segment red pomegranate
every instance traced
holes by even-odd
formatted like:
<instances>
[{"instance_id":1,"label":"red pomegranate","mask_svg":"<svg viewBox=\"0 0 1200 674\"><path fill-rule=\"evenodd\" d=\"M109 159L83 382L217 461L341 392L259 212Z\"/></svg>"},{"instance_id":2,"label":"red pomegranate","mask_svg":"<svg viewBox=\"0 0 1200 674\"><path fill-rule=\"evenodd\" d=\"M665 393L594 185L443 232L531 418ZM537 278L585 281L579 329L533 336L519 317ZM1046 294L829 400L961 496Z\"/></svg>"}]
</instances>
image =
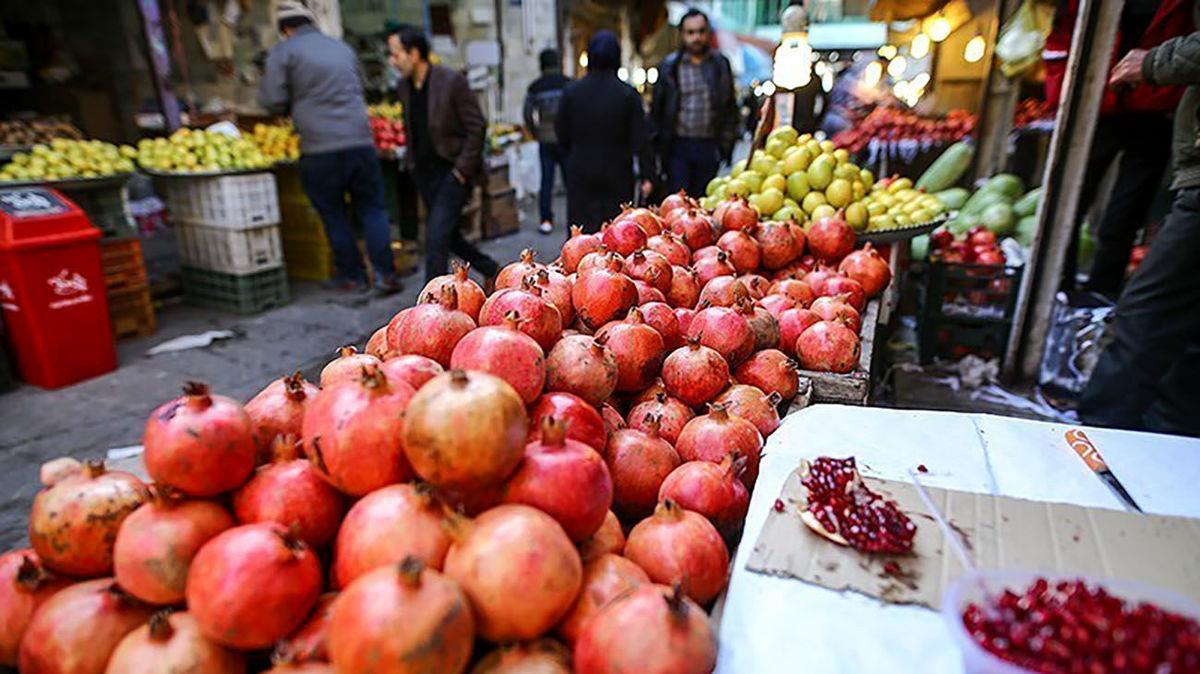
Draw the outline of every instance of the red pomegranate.
<instances>
[{"instance_id":1,"label":"red pomegranate","mask_svg":"<svg viewBox=\"0 0 1200 674\"><path fill-rule=\"evenodd\" d=\"M669 224L670 230L681 238L686 245L693 251L714 244L716 239L716 234L713 222L702 210L690 208L683 212Z\"/></svg>"},{"instance_id":2,"label":"red pomegranate","mask_svg":"<svg viewBox=\"0 0 1200 674\"><path fill-rule=\"evenodd\" d=\"M669 475L660 487L659 496L660 503L670 500L683 509L697 513L707 518L726 541L735 541L740 534L749 504L749 492L739 477L745 468L745 458L726 455L719 464L706 461L690 461L682 464Z\"/></svg>"},{"instance_id":3,"label":"red pomegranate","mask_svg":"<svg viewBox=\"0 0 1200 674\"><path fill-rule=\"evenodd\" d=\"M681 189L680 190L665 197L660 204L659 209L659 213L664 215L676 209L691 207L696 203L691 197L687 195L685 190Z\"/></svg>"},{"instance_id":4,"label":"red pomegranate","mask_svg":"<svg viewBox=\"0 0 1200 674\"><path fill-rule=\"evenodd\" d=\"M365 350L366 354L373 356L382 361L393 356L391 351L387 342L387 326L384 325L372 333L365 346Z\"/></svg>"},{"instance_id":5,"label":"red pomegranate","mask_svg":"<svg viewBox=\"0 0 1200 674\"><path fill-rule=\"evenodd\" d=\"M761 247L758 242L745 231L731 230L721 235L717 242L717 246L728 254L730 263L742 275L757 270L761 262L762 252Z\"/></svg>"},{"instance_id":6,"label":"red pomegranate","mask_svg":"<svg viewBox=\"0 0 1200 674\"><path fill-rule=\"evenodd\" d=\"M637 289L632 280L620 271L621 262L619 258L610 258L604 265L581 274L575 283L572 292L572 299L578 318L588 327L595 330L617 317L625 314L637 302L638 296Z\"/></svg>"},{"instance_id":7,"label":"red pomegranate","mask_svg":"<svg viewBox=\"0 0 1200 674\"><path fill-rule=\"evenodd\" d=\"M778 320L783 311L797 307L796 302L788 296L780 294L768 294L757 302L758 305L765 309L770 313Z\"/></svg>"},{"instance_id":8,"label":"red pomegranate","mask_svg":"<svg viewBox=\"0 0 1200 674\"><path fill-rule=\"evenodd\" d=\"M45 570L33 549L19 549L0 554L0 666L13 667L17 666L19 646L26 629L36 610L56 593L71 583L67 579L56 576Z\"/></svg>"},{"instance_id":9,"label":"red pomegranate","mask_svg":"<svg viewBox=\"0 0 1200 674\"><path fill-rule=\"evenodd\" d=\"M565 615L577 596L582 580L582 566L578 552L557 522L547 514L526 505L506 504L489 510L473 520L461 519L451 533L454 539L445 561L445 574L459 583L471 602L479 635L493 643L531 639L545 633Z\"/></svg>"},{"instance_id":10,"label":"red pomegranate","mask_svg":"<svg viewBox=\"0 0 1200 674\"><path fill-rule=\"evenodd\" d=\"M469 278L469 264L461 264L456 261L451 261L451 273L436 277L428 282L417 296L422 297L430 296L437 297L442 297L441 289L446 286L452 286L456 292L457 308L471 317L473 321L478 321L479 312L486 298L485 294L479 284Z\"/></svg>"},{"instance_id":11,"label":"red pomegranate","mask_svg":"<svg viewBox=\"0 0 1200 674\"><path fill-rule=\"evenodd\" d=\"M101 674L117 646L126 635L147 621L154 609L127 594L109 577L74 584L61 590L45 601L31 619L19 646L18 671L27 674Z\"/></svg>"},{"instance_id":12,"label":"red pomegranate","mask_svg":"<svg viewBox=\"0 0 1200 674\"><path fill-rule=\"evenodd\" d=\"M649 284L641 280L635 280L634 283L638 295L637 306L652 302L666 302L665 295L660 291Z\"/></svg>"},{"instance_id":13,"label":"red pomegranate","mask_svg":"<svg viewBox=\"0 0 1200 674\"><path fill-rule=\"evenodd\" d=\"M622 211L616 219L619 220L632 220L638 224L646 232L648 236L659 235L662 231L662 224L660 218L650 208L640 207L635 208L630 205L625 205Z\"/></svg>"},{"instance_id":14,"label":"red pomegranate","mask_svg":"<svg viewBox=\"0 0 1200 674\"><path fill-rule=\"evenodd\" d=\"M456 290L452 284L444 284L436 300L431 296L426 296L425 302L394 318L389 325L389 341L400 354L412 354L424 356L433 360L444 367L448 366L451 354L459 341L476 326L475 321L465 312L458 308Z\"/></svg>"},{"instance_id":15,"label":"red pomegranate","mask_svg":"<svg viewBox=\"0 0 1200 674\"><path fill-rule=\"evenodd\" d=\"M320 548L334 538L346 509L342 495L327 482L316 468L306 458L274 462L260 467L247 483L233 493L232 504L234 513L239 523L275 522L294 530L311 548Z\"/></svg>"},{"instance_id":16,"label":"red pomegranate","mask_svg":"<svg viewBox=\"0 0 1200 674\"><path fill-rule=\"evenodd\" d=\"M452 354L450 366L455 369L473 370L500 376L514 388L526 403L532 402L541 394L545 380L545 361L542 348L535 340L519 329L520 324L517 312L509 312L503 325L478 328L464 337Z\"/></svg>"},{"instance_id":17,"label":"red pomegranate","mask_svg":"<svg viewBox=\"0 0 1200 674\"><path fill-rule=\"evenodd\" d=\"M527 278L519 288L510 288L496 292L485 303L480 314L480 327L507 325L510 318L513 322L509 326L530 336L544 351L549 349L561 335L563 327L561 315L555 306L541 296L541 289L534 284L535 276Z\"/></svg>"},{"instance_id":18,"label":"red pomegranate","mask_svg":"<svg viewBox=\"0 0 1200 674\"><path fill-rule=\"evenodd\" d=\"M807 370L841 373L851 372L857 367L860 357L861 345L857 334L840 322L823 320L804 331L797 340L796 349L801 366Z\"/></svg>"},{"instance_id":19,"label":"red pomegranate","mask_svg":"<svg viewBox=\"0 0 1200 674\"><path fill-rule=\"evenodd\" d=\"M778 406L782 398L778 393L767 394L752 385L737 384L728 388L716 399L717 403L725 406L730 415L744 419L754 425L762 437L766 438L778 428L781 422L778 412Z\"/></svg>"},{"instance_id":20,"label":"red pomegranate","mask_svg":"<svg viewBox=\"0 0 1200 674\"><path fill-rule=\"evenodd\" d=\"M444 372L444 368L436 361L427 357L415 354L407 354L395 357L383 363L382 369L389 378L398 378L406 382L415 390L434 377Z\"/></svg>"},{"instance_id":21,"label":"red pomegranate","mask_svg":"<svg viewBox=\"0 0 1200 674\"><path fill-rule=\"evenodd\" d=\"M657 506L653 515L641 521L630 531L625 550L625 556L646 571L652 581L662 584L680 584L687 595L701 605L707 604L723 589L728 578L729 556L725 544L716 528L702 515L684 509L671 500L667 499Z\"/></svg>"},{"instance_id":22,"label":"red pomegranate","mask_svg":"<svg viewBox=\"0 0 1200 674\"><path fill-rule=\"evenodd\" d=\"M521 251L519 260L506 265L497 275L494 283L496 290L520 287L524 279L546 266L535 261L536 251L527 248Z\"/></svg>"},{"instance_id":23,"label":"red pomegranate","mask_svg":"<svg viewBox=\"0 0 1200 674\"><path fill-rule=\"evenodd\" d=\"M728 254L719 249L716 255L704 257L692 263L692 267L702 288L717 276L735 276L739 272L730 261Z\"/></svg>"},{"instance_id":24,"label":"red pomegranate","mask_svg":"<svg viewBox=\"0 0 1200 674\"><path fill-rule=\"evenodd\" d=\"M331 662L338 672L373 672L379 674L419 674L427 672L465 672L473 647L476 625L466 596L458 584L438 571L427 569L417 558L408 558L398 565L382 567L361 577L343 591L334 603L328 629L328 650Z\"/></svg>"},{"instance_id":25,"label":"red pomegranate","mask_svg":"<svg viewBox=\"0 0 1200 674\"><path fill-rule=\"evenodd\" d=\"M723 250L714 244L703 247L693 252L691 260L693 264L702 260L714 258Z\"/></svg>"},{"instance_id":26,"label":"red pomegranate","mask_svg":"<svg viewBox=\"0 0 1200 674\"><path fill-rule=\"evenodd\" d=\"M813 222L808 231L808 248L817 259L833 264L840 260L853 250L856 240L855 231L845 222L840 211L836 215L820 218Z\"/></svg>"},{"instance_id":27,"label":"red pomegranate","mask_svg":"<svg viewBox=\"0 0 1200 674\"><path fill-rule=\"evenodd\" d=\"M782 351L775 349L767 349L754 354L735 370L734 377L738 383L755 387L768 394L778 394L782 401L790 401L797 394L799 386L796 362L792 360Z\"/></svg>"},{"instance_id":28,"label":"red pomegranate","mask_svg":"<svg viewBox=\"0 0 1200 674\"><path fill-rule=\"evenodd\" d=\"M735 305L740 298L749 298L749 291L736 276L719 276L710 280L701 291L698 302L707 306L716 306L731 307Z\"/></svg>"},{"instance_id":29,"label":"red pomegranate","mask_svg":"<svg viewBox=\"0 0 1200 674\"><path fill-rule=\"evenodd\" d=\"M708 674L716 667L716 641L706 613L682 592L678 585L673 589L658 584L647 584L615 600L582 629L574 650L575 674L655 673L660 674Z\"/></svg>"},{"instance_id":30,"label":"red pomegranate","mask_svg":"<svg viewBox=\"0 0 1200 674\"><path fill-rule=\"evenodd\" d=\"M584 256L580 261L575 275L577 279L587 273L595 269L608 267L614 264L623 264L623 258L619 255L608 250L606 246L601 245L597 250ZM615 267L619 271L621 267Z\"/></svg>"},{"instance_id":31,"label":"red pomegranate","mask_svg":"<svg viewBox=\"0 0 1200 674\"><path fill-rule=\"evenodd\" d=\"M807 246L807 236L802 226L793 220L788 220L786 224L793 237L796 244L795 249L795 258L799 259L805 254Z\"/></svg>"},{"instance_id":32,"label":"red pomegranate","mask_svg":"<svg viewBox=\"0 0 1200 674\"><path fill-rule=\"evenodd\" d=\"M726 307L709 307L696 312L685 333L687 339L698 339L700 343L715 350L724 357L730 366L736 366L753 352L755 341L754 332L744 316L735 309Z\"/></svg>"},{"instance_id":33,"label":"red pomegranate","mask_svg":"<svg viewBox=\"0 0 1200 674\"><path fill-rule=\"evenodd\" d=\"M624 549L625 537L620 521L610 509L606 515L601 527L588 539L578 545L582 561L586 563L604 554L620 555Z\"/></svg>"},{"instance_id":34,"label":"red pomegranate","mask_svg":"<svg viewBox=\"0 0 1200 674\"><path fill-rule=\"evenodd\" d=\"M690 268L682 266L673 266L672 285L666 295L668 303L674 308L691 308L696 306L701 289L698 278Z\"/></svg>"},{"instance_id":35,"label":"red pomegranate","mask_svg":"<svg viewBox=\"0 0 1200 674\"><path fill-rule=\"evenodd\" d=\"M613 487L610 475L602 457L590 446L567 437L567 426L552 416L546 416L541 420L540 437L526 445L524 459L505 486L503 502L530 505L552 516L574 542L580 542L591 536L600 528L612 502Z\"/></svg>"},{"instance_id":36,"label":"red pomegranate","mask_svg":"<svg viewBox=\"0 0 1200 674\"><path fill-rule=\"evenodd\" d=\"M399 563L409 557L416 558L430 568L441 569L451 540L443 527L445 508L429 486L422 483L407 483L388 486L370 493L351 506L337 535L332 566L332 578L337 587L346 588L352 581L376 568Z\"/></svg>"},{"instance_id":37,"label":"red pomegranate","mask_svg":"<svg viewBox=\"0 0 1200 674\"><path fill-rule=\"evenodd\" d=\"M628 519L637 519L644 517L652 511L657 501L658 489L667 475L680 464L680 456L669 442L659 436L657 425L659 420L651 418L647 430L624 429L611 433L605 455L614 485L614 508L618 514Z\"/></svg>"},{"instance_id":38,"label":"red pomegranate","mask_svg":"<svg viewBox=\"0 0 1200 674\"><path fill-rule=\"evenodd\" d=\"M269 452L276 438L289 435L298 437L301 433L303 417L308 404L320 389L305 380L298 370L292 375L277 379L246 403L244 410L251 420L254 438L258 453L258 463L267 460Z\"/></svg>"},{"instance_id":39,"label":"red pomegranate","mask_svg":"<svg viewBox=\"0 0 1200 674\"><path fill-rule=\"evenodd\" d=\"M628 414L628 428L649 432L652 425L657 425L657 430L662 438L673 444L684 426L695 416L691 408L681 400L671 397L663 390L656 393L654 398L635 404Z\"/></svg>"},{"instance_id":40,"label":"red pomegranate","mask_svg":"<svg viewBox=\"0 0 1200 674\"><path fill-rule=\"evenodd\" d=\"M206 638L199 630L194 618L187 612L170 613L164 609L150 616L148 624L138 627L123 638L112 653L105 670L106 674L159 674L163 672L202 672L206 674L244 674L246 670L245 658L242 654L224 647Z\"/></svg>"},{"instance_id":41,"label":"red pomegranate","mask_svg":"<svg viewBox=\"0 0 1200 674\"><path fill-rule=\"evenodd\" d=\"M551 639L541 639L537 641L503 645L492 651L480 660L471 670L471 674L573 674L570 652L560 643Z\"/></svg>"},{"instance_id":42,"label":"red pomegranate","mask_svg":"<svg viewBox=\"0 0 1200 674\"><path fill-rule=\"evenodd\" d=\"M533 283L540 291L541 297L553 305L559 312L563 326L570 325L575 319L575 312L571 297L573 283L562 271L562 266L555 264L540 270L533 278Z\"/></svg>"},{"instance_id":43,"label":"red pomegranate","mask_svg":"<svg viewBox=\"0 0 1200 674\"><path fill-rule=\"evenodd\" d=\"M828 297L835 297L841 299L860 313L864 310L866 302L866 294L861 284L855 280L841 275L828 278L823 285L822 295Z\"/></svg>"},{"instance_id":44,"label":"red pomegranate","mask_svg":"<svg viewBox=\"0 0 1200 674\"><path fill-rule=\"evenodd\" d=\"M529 441L535 440L541 435L543 420L552 417L566 427L565 434L567 438L581 442L598 452L603 452L607 442L607 433L602 416L595 406L575 395L564 392L550 392L543 395L529 407Z\"/></svg>"},{"instance_id":45,"label":"red pomegranate","mask_svg":"<svg viewBox=\"0 0 1200 674\"><path fill-rule=\"evenodd\" d=\"M676 443L679 456L685 461L702 461L719 462L728 454L735 453L745 457L747 461L746 470L741 479L751 491L758 475L758 467L763 441L762 437L752 423L731 415L723 405L710 405L708 414L696 417L685 426Z\"/></svg>"},{"instance_id":46,"label":"red pomegranate","mask_svg":"<svg viewBox=\"0 0 1200 674\"><path fill-rule=\"evenodd\" d=\"M818 266L805 274L803 280L810 288L814 292L814 297L822 295L823 291L824 285L828 279L842 275L833 268L819 263Z\"/></svg>"},{"instance_id":47,"label":"red pomegranate","mask_svg":"<svg viewBox=\"0 0 1200 674\"><path fill-rule=\"evenodd\" d=\"M622 392L638 391L649 385L660 370L664 356L665 347L663 338L656 330L645 322L640 309L632 308L624 321L614 322L604 326L597 334L597 338L606 340L605 344L615 355L618 367L617 391Z\"/></svg>"},{"instance_id":48,"label":"red pomegranate","mask_svg":"<svg viewBox=\"0 0 1200 674\"><path fill-rule=\"evenodd\" d=\"M664 231L660 234L649 237L646 244L647 249L655 251L664 257L674 266L687 266L691 260L691 251L681 240L677 235L669 231Z\"/></svg>"},{"instance_id":49,"label":"red pomegranate","mask_svg":"<svg viewBox=\"0 0 1200 674\"><path fill-rule=\"evenodd\" d=\"M592 234L585 234L580 226L572 225L570 229L570 236L562 248L561 257L564 269L569 273L575 273L581 261L585 255L599 250L602 246L599 236Z\"/></svg>"},{"instance_id":50,"label":"red pomegranate","mask_svg":"<svg viewBox=\"0 0 1200 674\"><path fill-rule=\"evenodd\" d=\"M567 392L580 397L592 405L598 405L610 396L616 388L618 368L615 354L605 345L605 341L585 335L572 335L564 337L555 344L546 358L546 390Z\"/></svg>"},{"instance_id":51,"label":"red pomegranate","mask_svg":"<svg viewBox=\"0 0 1200 674\"><path fill-rule=\"evenodd\" d=\"M861 331L861 314L841 296L834 297L823 296L816 299L811 308L812 312L825 321L840 321L856 335Z\"/></svg>"},{"instance_id":52,"label":"red pomegranate","mask_svg":"<svg viewBox=\"0 0 1200 674\"><path fill-rule=\"evenodd\" d=\"M738 230L745 231L752 230L758 222L758 214L744 197L734 196L721 201L714 212L714 216L718 224L725 230Z\"/></svg>"},{"instance_id":53,"label":"red pomegranate","mask_svg":"<svg viewBox=\"0 0 1200 674\"><path fill-rule=\"evenodd\" d=\"M417 475L437 487L455 490L476 490L501 483L513 472L523 455L527 425L525 406L519 394L503 379L481 372L452 370L431 380L414 397L405 415L403 442L408 457Z\"/></svg>"},{"instance_id":54,"label":"red pomegranate","mask_svg":"<svg viewBox=\"0 0 1200 674\"><path fill-rule=\"evenodd\" d=\"M91 577L111 573L113 566L113 545L122 522L149 498L147 487L134 475L120 471L106 472L103 462L87 462L83 469L38 492L33 501L29 521L28 534L32 547L45 567L61 574L83 577Z\"/></svg>"},{"instance_id":55,"label":"red pomegranate","mask_svg":"<svg viewBox=\"0 0 1200 674\"><path fill-rule=\"evenodd\" d=\"M333 486L350 496L360 496L386 485L409 480L414 473L405 456L405 449L400 433L404 423L404 413L415 393L412 387L399 379L389 380L380 368L363 370L360 380L342 383L321 391L311 403L303 424L304 449L308 459Z\"/></svg>"},{"instance_id":56,"label":"red pomegranate","mask_svg":"<svg viewBox=\"0 0 1200 674\"><path fill-rule=\"evenodd\" d=\"M672 264L664 255L645 248L636 250L624 260L623 272L634 280L641 280L663 293L669 292L672 284Z\"/></svg>"},{"instance_id":57,"label":"red pomegranate","mask_svg":"<svg viewBox=\"0 0 1200 674\"><path fill-rule=\"evenodd\" d=\"M256 452L252 422L240 405L230 398L210 394L206 385L190 381L184 388L184 396L164 404L152 412L145 426L143 441L144 451L143 459L147 473L157 483L173 487L191 496L210 497L234 489L248 478L255 465ZM315 399L308 404L310 410Z\"/></svg>"},{"instance_id":58,"label":"red pomegranate","mask_svg":"<svg viewBox=\"0 0 1200 674\"><path fill-rule=\"evenodd\" d=\"M601 405L600 410L601 414L607 433L610 438L614 431L622 429L626 427L624 420L620 413L610 403L606 402Z\"/></svg>"},{"instance_id":59,"label":"red pomegranate","mask_svg":"<svg viewBox=\"0 0 1200 674\"><path fill-rule=\"evenodd\" d=\"M761 299L767 295L770 282L763 276L756 274L745 274L736 278L745 286L751 299L756 301Z\"/></svg>"},{"instance_id":60,"label":"red pomegranate","mask_svg":"<svg viewBox=\"0 0 1200 674\"><path fill-rule=\"evenodd\" d=\"M774 221L760 222L755 232L755 237L761 246L761 264L764 269L772 270L782 268L794 260L796 256L796 241L786 224Z\"/></svg>"},{"instance_id":61,"label":"red pomegranate","mask_svg":"<svg viewBox=\"0 0 1200 674\"><path fill-rule=\"evenodd\" d=\"M814 324L823 319L810 309L795 308L786 310L779 315L778 322L780 330L780 339L779 346L786 353L793 356L796 354L795 347L798 336Z\"/></svg>"},{"instance_id":62,"label":"red pomegranate","mask_svg":"<svg viewBox=\"0 0 1200 674\"><path fill-rule=\"evenodd\" d=\"M298 629L276 644L271 655L273 664L280 665L284 663L297 664L313 661L324 661L328 660L327 643L328 629L332 611L332 605L338 596L338 592L326 592L319 597L310 614Z\"/></svg>"},{"instance_id":63,"label":"red pomegranate","mask_svg":"<svg viewBox=\"0 0 1200 674\"><path fill-rule=\"evenodd\" d=\"M632 561L616 554L604 554L586 562L583 568L583 578L581 591L570 611L555 630L569 646L574 644L582 630L591 619L613 600L638 587L652 582L645 571Z\"/></svg>"},{"instance_id":64,"label":"red pomegranate","mask_svg":"<svg viewBox=\"0 0 1200 674\"><path fill-rule=\"evenodd\" d=\"M745 317L755 337L754 351L777 347L781 337L781 333L778 321L770 312L763 308L754 306L748 298L739 303L735 308Z\"/></svg>"},{"instance_id":65,"label":"red pomegranate","mask_svg":"<svg viewBox=\"0 0 1200 674\"><path fill-rule=\"evenodd\" d=\"M664 302L649 302L639 307L644 321L658 332L663 339L665 349L669 350L677 347L683 343L682 336L677 317L673 309Z\"/></svg>"},{"instance_id":66,"label":"red pomegranate","mask_svg":"<svg viewBox=\"0 0 1200 674\"><path fill-rule=\"evenodd\" d=\"M315 662L293 663L284 661L277 664L263 674L337 674L332 665L324 662Z\"/></svg>"},{"instance_id":67,"label":"red pomegranate","mask_svg":"<svg viewBox=\"0 0 1200 674\"><path fill-rule=\"evenodd\" d=\"M616 252L624 257L645 246L648 234L636 221L627 219L619 219L601 227L601 241L608 249Z\"/></svg>"},{"instance_id":68,"label":"red pomegranate","mask_svg":"<svg viewBox=\"0 0 1200 674\"><path fill-rule=\"evenodd\" d=\"M696 313L694 309L681 307L673 309L680 327L681 337L682 339L687 333L690 325Z\"/></svg>"},{"instance_id":69,"label":"red pomegranate","mask_svg":"<svg viewBox=\"0 0 1200 674\"><path fill-rule=\"evenodd\" d=\"M248 650L268 647L295 630L309 613L321 592L322 576L320 565L315 555L303 541L276 523L259 523L238 526L221 533L203 546L193 559L187 580L186 595L188 607L201 631L208 638L230 647Z\"/></svg>"},{"instance_id":70,"label":"red pomegranate","mask_svg":"<svg viewBox=\"0 0 1200 674\"><path fill-rule=\"evenodd\" d=\"M662 377L668 393L691 406L698 406L711 400L724 389L729 380L730 372L728 365L724 358L715 350L700 344L698 339L692 338L687 345L675 350L665 359L662 369Z\"/></svg>"},{"instance_id":71,"label":"red pomegranate","mask_svg":"<svg viewBox=\"0 0 1200 674\"><path fill-rule=\"evenodd\" d=\"M810 306L816 297L816 293L803 281L795 279L783 279L773 283L770 288L769 292L773 294L780 294L786 296L792 300L795 306L805 308Z\"/></svg>"},{"instance_id":72,"label":"red pomegranate","mask_svg":"<svg viewBox=\"0 0 1200 674\"><path fill-rule=\"evenodd\" d=\"M234 519L220 504L205 500L185 500L168 488L156 486L153 490L153 498L128 516L117 534L113 551L115 578L123 589L144 602L164 606L181 603L184 599L187 576L193 559L203 545L222 532L234 526Z\"/></svg>"},{"instance_id":73,"label":"red pomegranate","mask_svg":"<svg viewBox=\"0 0 1200 674\"><path fill-rule=\"evenodd\" d=\"M348 345L339 348L335 359L327 364L322 370L319 381L322 388L326 388L340 382L355 379L363 367L374 366L382 363L381 359L366 353L359 353L356 347Z\"/></svg>"}]
</instances>

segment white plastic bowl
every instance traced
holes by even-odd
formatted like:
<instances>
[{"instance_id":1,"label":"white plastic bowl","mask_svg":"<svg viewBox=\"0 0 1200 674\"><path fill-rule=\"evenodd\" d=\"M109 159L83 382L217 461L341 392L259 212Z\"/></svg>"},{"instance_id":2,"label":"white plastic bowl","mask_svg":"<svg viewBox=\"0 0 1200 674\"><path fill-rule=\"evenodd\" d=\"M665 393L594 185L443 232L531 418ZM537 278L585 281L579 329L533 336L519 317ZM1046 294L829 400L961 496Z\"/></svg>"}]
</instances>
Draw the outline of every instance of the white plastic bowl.
<instances>
[{"instance_id":1,"label":"white plastic bowl","mask_svg":"<svg viewBox=\"0 0 1200 674\"><path fill-rule=\"evenodd\" d=\"M985 604L988 597L997 595L1007 589L1020 594L1039 577L1045 578L1051 585L1061 581L1081 579L1093 586L1101 586L1109 593L1133 604L1143 601L1153 603L1159 607L1200 621L1200 604L1171 591L1135 582L1115 579L1101 579L1081 574L1058 574L1030 571L1001 571L964 574L949 587L943 598L941 613L954 639L958 644L963 655L964 671L968 674L1030 674L1031 670L1020 667L994 656L977 643L966 630L962 618L962 613L969 603Z\"/></svg>"}]
</instances>

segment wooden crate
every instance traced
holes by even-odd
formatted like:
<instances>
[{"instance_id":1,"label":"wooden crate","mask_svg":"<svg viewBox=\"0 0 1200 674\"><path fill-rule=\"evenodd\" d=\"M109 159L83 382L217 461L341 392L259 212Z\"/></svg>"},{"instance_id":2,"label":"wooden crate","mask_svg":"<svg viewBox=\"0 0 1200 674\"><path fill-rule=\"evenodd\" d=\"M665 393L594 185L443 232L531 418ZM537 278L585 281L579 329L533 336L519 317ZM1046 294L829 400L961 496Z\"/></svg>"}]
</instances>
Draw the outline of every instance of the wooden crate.
<instances>
[{"instance_id":1,"label":"wooden crate","mask_svg":"<svg viewBox=\"0 0 1200 674\"><path fill-rule=\"evenodd\" d=\"M157 327L153 304L148 286L144 285L137 287L129 287L108 291L107 296L111 326L114 338L119 339L144 336L154 333Z\"/></svg>"},{"instance_id":2,"label":"wooden crate","mask_svg":"<svg viewBox=\"0 0 1200 674\"><path fill-rule=\"evenodd\" d=\"M111 291L145 286L148 281L139 238L134 237L106 238L99 241L101 264L105 277L106 287Z\"/></svg>"},{"instance_id":3,"label":"wooden crate","mask_svg":"<svg viewBox=\"0 0 1200 674\"><path fill-rule=\"evenodd\" d=\"M799 370L802 388L805 379L811 384L811 403L829 403L866 406L869 402L872 380L871 373L877 335L879 326L880 300L876 298L869 301L864 312L861 333L861 349L858 367L852 372L844 374Z\"/></svg>"}]
</instances>

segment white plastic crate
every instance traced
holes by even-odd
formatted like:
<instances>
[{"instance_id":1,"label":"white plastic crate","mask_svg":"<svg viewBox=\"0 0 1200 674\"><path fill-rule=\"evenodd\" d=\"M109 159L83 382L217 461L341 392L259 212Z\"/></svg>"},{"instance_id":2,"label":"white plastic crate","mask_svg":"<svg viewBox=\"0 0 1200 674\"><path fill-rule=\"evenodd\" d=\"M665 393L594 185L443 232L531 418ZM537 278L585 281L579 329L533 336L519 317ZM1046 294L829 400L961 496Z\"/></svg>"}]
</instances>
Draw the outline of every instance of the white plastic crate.
<instances>
[{"instance_id":1,"label":"white plastic crate","mask_svg":"<svg viewBox=\"0 0 1200 674\"><path fill-rule=\"evenodd\" d=\"M278 224L280 220L279 199L274 175L268 172L250 174L210 177L172 178L161 183L172 222L230 229L244 229Z\"/></svg>"},{"instance_id":2,"label":"white plastic crate","mask_svg":"<svg viewBox=\"0 0 1200 674\"><path fill-rule=\"evenodd\" d=\"M185 266L236 275L250 274L282 266L284 260L279 225L271 225L239 230L184 224L175 227L181 257Z\"/></svg>"}]
</instances>

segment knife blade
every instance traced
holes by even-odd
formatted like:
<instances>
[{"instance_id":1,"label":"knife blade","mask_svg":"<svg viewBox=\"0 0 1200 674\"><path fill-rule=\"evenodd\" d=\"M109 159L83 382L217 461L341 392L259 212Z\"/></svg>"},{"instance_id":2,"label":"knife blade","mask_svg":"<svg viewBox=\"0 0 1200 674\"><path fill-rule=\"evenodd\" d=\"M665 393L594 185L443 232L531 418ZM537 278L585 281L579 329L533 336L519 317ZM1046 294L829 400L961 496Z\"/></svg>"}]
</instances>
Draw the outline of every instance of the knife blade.
<instances>
[{"instance_id":1,"label":"knife blade","mask_svg":"<svg viewBox=\"0 0 1200 674\"><path fill-rule=\"evenodd\" d=\"M1141 508L1106 464L1098 449L1087 436L1082 429L1072 428L1063 433L1065 440L1070 447L1101 480L1105 482L1114 493L1126 504L1136 512L1144 512Z\"/></svg>"}]
</instances>

